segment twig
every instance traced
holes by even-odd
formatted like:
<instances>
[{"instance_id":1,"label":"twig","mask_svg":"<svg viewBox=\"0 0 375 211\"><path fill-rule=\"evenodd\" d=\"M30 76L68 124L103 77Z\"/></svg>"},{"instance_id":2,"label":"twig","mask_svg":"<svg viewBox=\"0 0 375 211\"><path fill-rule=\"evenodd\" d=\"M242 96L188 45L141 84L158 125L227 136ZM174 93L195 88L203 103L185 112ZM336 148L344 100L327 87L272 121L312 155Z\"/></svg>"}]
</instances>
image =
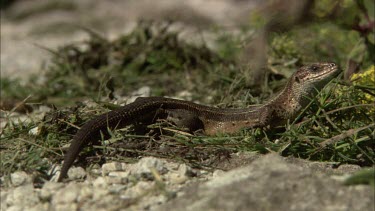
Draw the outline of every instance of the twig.
<instances>
[{"instance_id":1,"label":"twig","mask_svg":"<svg viewBox=\"0 0 375 211\"><path fill-rule=\"evenodd\" d=\"M338 135L328 139L318 144L322 147L321 148L327 147L325 146L333 144L343 139L353 135L361 131L375 126L375 123L371 124L367 126L365 126L358 128L354 129L350 129L346 131L345 131Z\"/></svg>"}]
</instances>

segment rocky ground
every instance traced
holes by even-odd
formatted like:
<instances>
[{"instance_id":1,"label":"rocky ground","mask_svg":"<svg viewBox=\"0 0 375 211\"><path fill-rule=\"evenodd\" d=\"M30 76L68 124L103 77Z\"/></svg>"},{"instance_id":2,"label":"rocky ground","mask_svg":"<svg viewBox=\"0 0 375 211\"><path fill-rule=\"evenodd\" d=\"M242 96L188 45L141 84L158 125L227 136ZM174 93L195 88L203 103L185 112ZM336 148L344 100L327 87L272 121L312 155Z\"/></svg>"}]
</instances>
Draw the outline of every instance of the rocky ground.
<instances>
[{"instance_id":1,"label":"rocky ground","mask_svg":"<svg viewBox=\"0 0 375 211\"><path fill-rule=\"evenodd\" d=\"M360 166L350 165L342 165L336 169L332 163L311 162L295 158L285 158L275 154L261 155L250 153L236 153L221 166L225 168L234 168L228 171L218 170L211 172L191 168L185 164L152 157L144 157L134 164L129 164L113 162L105 164L100 168L87 172L80 167L72 168L69 172L69 182L61 183L54 182L55 177L50 181L46 181L42 187L33 187L32 177L24 172L14 172L10 178L10 188L1 189L1 210L146 210L333 210L374 210L374 188L367 185L345 186L342 181L350 174L359 170ZM58 173L58 166L54 171Z\"/></svg>"}]
</instances>

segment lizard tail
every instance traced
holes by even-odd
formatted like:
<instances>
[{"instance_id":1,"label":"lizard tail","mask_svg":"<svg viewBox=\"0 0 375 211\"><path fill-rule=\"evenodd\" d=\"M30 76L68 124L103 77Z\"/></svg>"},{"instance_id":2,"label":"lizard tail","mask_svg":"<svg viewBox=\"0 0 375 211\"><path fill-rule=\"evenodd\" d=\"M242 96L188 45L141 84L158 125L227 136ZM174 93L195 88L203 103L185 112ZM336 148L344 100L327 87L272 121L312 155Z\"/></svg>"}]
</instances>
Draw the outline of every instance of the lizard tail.
<instances>
[{"instance_id":1,"label":"lizard tail","mask_svg":"<svg viewBox=\"0 0 375 211\"><path fill-rule=\"evenodd\" d=\"M63 165L61 169L60 174L57 181L60 182L66 177L69 169L72 165L82 148L86 146L90 143L100 140L102 135L107 139L109 135L108 131L117 128L121 128L127 125L126 123L129 118L125 118L117 111L112 111L102 115L100 115L93 119L88 122L81 127L73 138L73 140L65 156Z\"/></svg>"}]
</instances>

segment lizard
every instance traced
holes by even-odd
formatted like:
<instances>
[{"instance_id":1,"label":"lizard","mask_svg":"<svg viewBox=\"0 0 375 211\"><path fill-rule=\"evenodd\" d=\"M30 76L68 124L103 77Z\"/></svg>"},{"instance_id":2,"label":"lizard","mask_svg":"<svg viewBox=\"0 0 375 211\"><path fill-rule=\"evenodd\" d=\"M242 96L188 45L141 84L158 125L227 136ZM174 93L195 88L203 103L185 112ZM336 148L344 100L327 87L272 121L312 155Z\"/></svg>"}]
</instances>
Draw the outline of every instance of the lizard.
<instances>
[{"instance_id":1,"label":"lizard","mask_svg":"<svg viewBox=\"0 0 375 211\"><path fill-rule=\"evenodd\" d=\"M315 97L322 88L340 72L339 69L335 63L321 62L300 67L288 80L284 88L275 96L262 105L245 108L219 108L202 105L187 101L161 97L139 97L134 102L95 117L83 125L76 133L65 156L63 164L57 181L61 182L77 157L82 149L89 144L104 138L109 138L109 131L122 128L133 124L150 124L155 122L160 119L164 119L171 122L179 127L184 127L191 131L201 130L207 135L214 135L220 133L235 133L244 128L267 127L271 128L285 124L290 119L296 118L302 109L306 107L311 100L311 97Z\"/></svg>"}]
</instances>

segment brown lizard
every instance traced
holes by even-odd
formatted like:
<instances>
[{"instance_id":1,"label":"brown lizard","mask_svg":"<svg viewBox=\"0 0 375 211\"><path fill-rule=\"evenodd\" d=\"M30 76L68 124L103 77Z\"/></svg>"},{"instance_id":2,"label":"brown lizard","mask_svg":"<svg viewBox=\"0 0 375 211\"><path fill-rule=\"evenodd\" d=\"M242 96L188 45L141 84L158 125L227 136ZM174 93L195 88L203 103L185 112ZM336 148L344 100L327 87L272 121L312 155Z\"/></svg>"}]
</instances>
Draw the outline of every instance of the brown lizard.
<instances>
[{"instance_id":1,"label":"brown lizard","mask_svg":"<svg viewBox=\"0 0 375 211\"><path fill-rule=\"evenodd\" d=\"M263 105L242 109L218 108L201 105L187 101L173 99L160 97L147 97L139 98L134 102L109 112L96 117L84 124L74 137L66 155L58 180L60 182L66 176L69 169L81 150L88 144L101 139L103 134L105 138L109 136L108 131L125 127L125 126L139 123L150 124L159 119L165 119L180 127L188 128L190 131L203 130L206 135L213 135L219 133L234 133L244 128L265 127L273 127L285 124L288 119L296 118L300 111L307 106L311 98L315 96L327 83L339 73L338 67L333 63L316 63L310 65L304 66L297 70L291 77L286 84L284 89L276 96Z\"/></svg>"}]
</instances>

